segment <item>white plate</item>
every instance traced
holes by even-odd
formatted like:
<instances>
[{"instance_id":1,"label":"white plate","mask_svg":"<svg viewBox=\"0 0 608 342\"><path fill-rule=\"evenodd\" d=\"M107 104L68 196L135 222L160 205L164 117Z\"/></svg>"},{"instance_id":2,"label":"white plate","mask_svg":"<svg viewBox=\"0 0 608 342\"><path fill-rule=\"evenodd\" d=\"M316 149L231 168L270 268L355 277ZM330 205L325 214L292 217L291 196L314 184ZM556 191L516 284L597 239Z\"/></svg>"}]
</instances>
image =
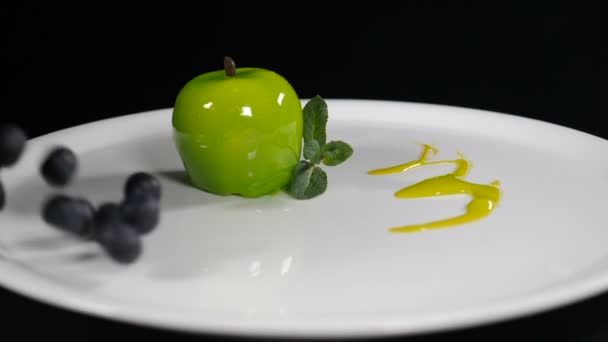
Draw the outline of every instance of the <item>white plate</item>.
<instances>
[{"instance_id":1,"label":"white plate","mask_svg":"<svg viewBox=\"0 0 608 342\"><path fill-rule=\"evenodd\" d=\"M329 138L349 141L356 152L346 164L326 169L330 180L327 193L310 201L296 201L284 195L254 199L214 196L184 185L181 164L171 139L170 109L110 119L65 130L32 140L20 164L2 173L8 194L7 208L0 214L0 283L5 287L47 303L116 320L178 330L254 336L317 337L378 336L419 333L472 326L538 312L593 295L608 288L608 199L608 142L564 127L508 115L445 106L375 101L330 100ZM124 179L133 171L157 172L164 186L162 223L155 232L145 238L143 256L134 266L119 266L101 254L96 245L72 241L42 223L38 211L43 197L54 190L44 185L36 170L43 152L54 144L67 144L80 155L81 168L77 182L66 192L87 196L96 203L119 200ZM393 192L406 185L450 169L439 166L419 169L403 175L369 176L366 171L415 159L420 151L420 143L429 143L440 149L439 158L450 159L460 150L475 164L467 179L481 183L500 179L503 196L498 208L486 219L457 227L410 234L388 233L388 227L457 215L468 201L466 197L407 200L394 198Z\"/></svg>"}]
</instances>

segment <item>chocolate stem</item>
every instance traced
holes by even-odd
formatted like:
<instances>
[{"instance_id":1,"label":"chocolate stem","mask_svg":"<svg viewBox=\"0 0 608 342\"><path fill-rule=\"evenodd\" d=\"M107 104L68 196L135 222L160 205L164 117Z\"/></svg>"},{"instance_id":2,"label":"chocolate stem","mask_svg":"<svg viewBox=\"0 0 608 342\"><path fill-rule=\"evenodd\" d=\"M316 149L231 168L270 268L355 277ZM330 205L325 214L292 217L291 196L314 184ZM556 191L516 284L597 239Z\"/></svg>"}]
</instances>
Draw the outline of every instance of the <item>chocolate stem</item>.
<instances>
[{"instance_id":1,"label":"chocolate stem","mask_svg":"<svg viewBox=\"0 0 608 342\"><path fill-rule=\"evenodd\" d=\"M236 68L235 63L233 59L227 56L225 56L224 59L224 69L228 77L232 77L236 75Z\"/></svg>"}]
</instances>

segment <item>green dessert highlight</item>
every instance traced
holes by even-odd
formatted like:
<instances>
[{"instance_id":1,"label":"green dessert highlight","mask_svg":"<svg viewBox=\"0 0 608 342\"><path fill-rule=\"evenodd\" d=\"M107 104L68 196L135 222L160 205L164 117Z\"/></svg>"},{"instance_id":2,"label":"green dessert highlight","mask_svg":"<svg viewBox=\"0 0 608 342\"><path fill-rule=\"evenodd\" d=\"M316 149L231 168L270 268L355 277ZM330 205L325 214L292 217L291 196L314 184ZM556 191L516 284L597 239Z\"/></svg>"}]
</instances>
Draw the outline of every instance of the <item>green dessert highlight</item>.
<instances>
[{"instance_id":1,"label":"green dessert highlight","mask_svg":"<svg viewBox=\"0 0 608 342\"><path fill-rule=\"evenodd\" d=\"M327 120L327 105L318 96L303 108L295 90L284 77L271 70L249 67L237 68L231 57L224 57L224 69L201 74L188 81L177 95L172 117L175 144L191 184L204 191L219 195L237 195L249 198L255 198L285 190L295 198L301 199L314 197L324 192L327 184L326 175L317 165L322 162L329 166L336 165L345 160L352 154L352 149L344 143L326 144L325 127ZM303 154L306 160L300 161Z\"/></svg>"},{"instance_id":2,"label":"green dessert highlight","mask_svg":"<svg viewBox=\"0 0 608 342\"><path fill-rule=\"evenodd\" d=\"M176 145L191 183L198 188L219 195L240 195L246 197L257 197L278 191L288 185L301 156L303 121L300 99L293 88L281 75L269 70L258 68L235 68L232 59L225 58L225 69L202 74L189 81L181 90L176 99L172 120Z\"/></svg>"}]
</instances>

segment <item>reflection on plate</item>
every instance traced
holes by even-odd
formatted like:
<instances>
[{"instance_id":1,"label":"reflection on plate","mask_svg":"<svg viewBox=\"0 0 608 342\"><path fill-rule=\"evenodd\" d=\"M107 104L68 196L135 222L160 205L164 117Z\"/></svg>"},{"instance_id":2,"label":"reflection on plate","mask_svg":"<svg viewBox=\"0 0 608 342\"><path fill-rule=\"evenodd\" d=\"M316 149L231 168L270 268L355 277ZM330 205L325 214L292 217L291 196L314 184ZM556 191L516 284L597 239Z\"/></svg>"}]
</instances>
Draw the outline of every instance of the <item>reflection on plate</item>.
<instances>
[{"instance_id":1,"label":"reflection on plate","mask_svg":"<svg viewBox=\"0 0 608 342\"><path fill-rule=\"evenodd\" d=\"M595 294L608 287L608 238L606 202L602 195L608 191L608 143L602 139L554 125L503 114L443 106L376 101L328 100L331 118L327 135L350 142L356 152L342 167L326 169L329 179L328 192L310 201L296 201L281 193L256 199L214 196L189 187L171 137L169 109L121 117L64 130L33 140L19 165L3 173L7 194L7 206L0 216L0 285L47 303L101 317L170 329L254 336L317 337L378 336L416 333L477 325L549 309ZM40 201L52 190L38 177L37 164L49 144L67 144L78 153L82 167L69 193L84 194L96 203L120 199L123 180L134 171L146 170L158 176L163 185L163 213L158 230L146 237L142 258L134 265L123 267L106 259L96 245L73 241L44 225L39 216ZM394 234L389 228L460 216L472 199L468 195L436 196L405 199L395 197L397 191L439 176L452 174L451 185L463 186L457 179L501 191L499 204L488 216L444 229L429 229L410 234ZM447 160L463 151L472 168L458 171L458 162L434 164L375 177L367 172L421 159L421 141L441 150L434 160ZM487 204L491 196L479 197Z\"/></svg>"}]
</instances>

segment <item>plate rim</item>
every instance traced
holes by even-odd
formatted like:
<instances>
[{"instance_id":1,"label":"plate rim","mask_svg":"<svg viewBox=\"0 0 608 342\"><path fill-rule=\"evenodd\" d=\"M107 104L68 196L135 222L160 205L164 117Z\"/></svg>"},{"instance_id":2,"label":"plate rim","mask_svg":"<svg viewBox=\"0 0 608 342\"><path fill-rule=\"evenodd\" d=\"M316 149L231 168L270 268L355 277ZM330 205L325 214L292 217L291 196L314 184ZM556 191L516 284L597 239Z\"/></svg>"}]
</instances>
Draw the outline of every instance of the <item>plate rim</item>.
<instances>
[{"instance_id":1,"label":"plate rim","mask_svg":"<svg viewBox=\"0 0 608 342\"><path fill-rule=\"evenodd\" d=\"M268 326L259 322L249 322L232 326L221 320L206 320L206 325L197 320L185 322L178 319L168 320L164 314L149 313L143 317L140 310L130 310L127 304L117 310L114 303L111 308L103 304L99 298L65 288L49 281L42 282L42 286L34 280L39 278L22 270L1 253L3 241L0 241L0 286L10 291L42 303L85 315L146 327L200 334L216 334L228 336L275 337L284 338L361 338L395 336L408 336L426 333L434 333L480 326L516 318L521 318L551 310L596 296L608 289L608 270L593 277L588 277L571 285L565 284L542 294L535 292L527 296L517 296L518 300L507 303L500 301L496 304L486 305L485 309L469 308L462 314L442 315L437 318L412 325L405 324L397 318L382 324L353 324L352 318L346 325L332 323L313 328ZM565 133L585 136L594 142L608 145L608 140L593 134L555 123L517 115L487 110L440 104L387 100L336 98L327 98L328 104L337 103L356 103L372 105L390 104L398 106L414 106L461 110L479 115L486 115L490 120L498 118L547 127L550 126ZM136 121L143 117L169 114L173 107L167 107L111 117L62 129L29 139L27 144L40 145L59 137L85 131L92 128L101 129L105 126L113 126L131 120ZM301 99L304 104L309 99Z\"/></svg>"}]
</instances>

